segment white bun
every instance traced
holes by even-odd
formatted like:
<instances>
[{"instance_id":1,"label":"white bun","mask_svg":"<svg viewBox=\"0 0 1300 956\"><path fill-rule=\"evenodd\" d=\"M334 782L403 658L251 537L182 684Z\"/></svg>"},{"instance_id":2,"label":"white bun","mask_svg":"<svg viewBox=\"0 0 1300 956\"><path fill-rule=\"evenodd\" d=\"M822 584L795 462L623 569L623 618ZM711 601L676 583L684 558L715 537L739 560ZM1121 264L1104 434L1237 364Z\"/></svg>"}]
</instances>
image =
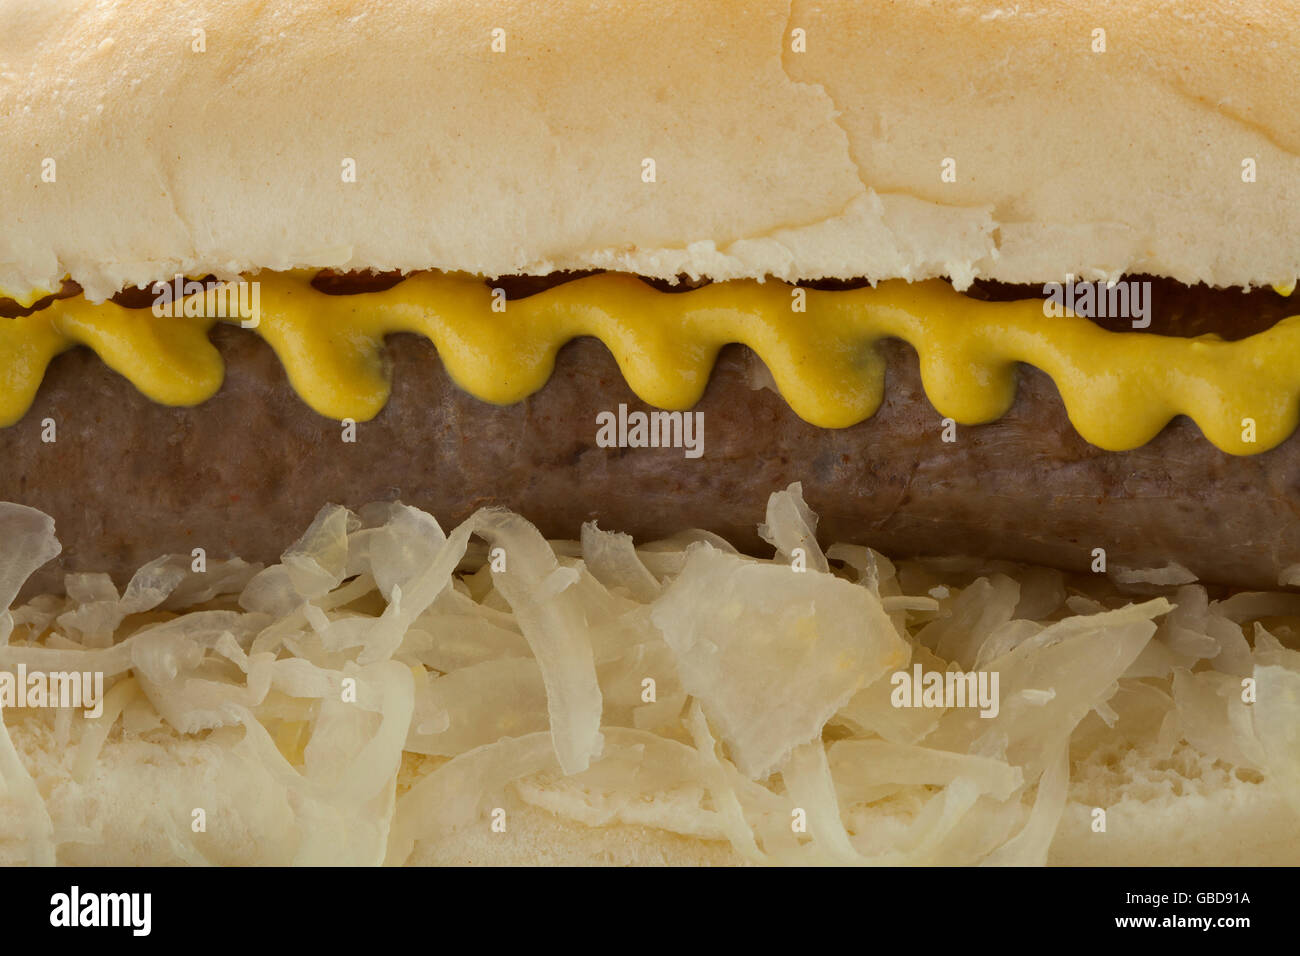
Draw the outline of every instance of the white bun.
<instances>
[{"instance_id":1,"label":"white bun","mask_svg":"<svg viewBox=\"0 0 1300 956\"><path fill-rule=\"evenodd\" d=\"M1179 15L1155 0L1046 5L1033 11L986 0L965 4L752 2L737 8L689 1L525 4L488 0L405 0L363 5L244 0L123 5L82 0L3 0L0 16L0 289L23 298L70 275L95 299L178 272L229 274L296 267L463 270L490 275L596 267L653 275L914 278L948 275L961 287L978 275L1017 283L1146 272L1220 285L1289 284L1300 270L1300 10L1296 3L1204 4ZM656 182L642 182L642 159L656 160ZM491 51L493 28L505 30L506 52ZM944 158L955 159L955 182L940 181ZM356 183L342 182L344 159L356 160ZM1254 160L1258 181L1242 182L1243 160ZM805 30L806 52L792 51L792 30ZM1106 52L1093 52L1094 30L1105 30ZM54 159L55 182L42 181L45 159Z\"/></svg>"},{"instance_id":2,"label":"white bun","mask_svg":"<svg viewBox=\"0 0 1300 956\"><path fill-rule=\"evenodd\" d=\"M1212 761L1188 755L1190 762L1182 773L1148 757L1130 758L1127 770L1112 774L1102 790L1076 781L1051 846L1048 864L1062 866L1300 866L1300 815L1292 810L1280 788L1269 783L1243 781ZM504 835L484 826L462 830L443 838L418 845L410 865L650 865L693 866L748 865L727 843L690 839L674 833L634 825L586 826L521 803L506 805L513 828ZM1093 807L1107 808L1107 832L1093 831ZM870 822L884 826L892 822L882 817Z\"/></svg>"},{"instance_id":3,"label":"white bun","mask_svg":"<svg viewBox=\"0 0 1300 956\"><path fill-rule=\"evenodd\" d=\"M74 865L162 865L203 862L220 865L249 865L270 861L287 862L309 817L283 801L266 801L266 770L240 757L233 737L202 740L161 731L147 736L110 738L90 777L77 781L71 772L78 749L61 744L41 721L9 718L9 731L20 757L41 785L53 830L62 836L57 862ZM1052 843L1048 862L1054 865L1300 865L1300 814L1289 807L1282 789L1271 781L1248 779L1185 747L1172 762L1134 751L1110 768L1095 754L1074 761L1070 797ZM725 842L696 839L653 827L620 823L595 827L537 808L507 793L501 801L510 824L505 832L494 832L487 821L417 843L406 865L744 865L747 861ZM19 793L0 794L0 865L26 862L32 818ZM193 835L177 832L200 806L222 838L204 841L204 856L183 850ZM341 844L333 863L366 864L382 861L382 842L358 840L354 856ZM374 817L335 820L342 831L364 832ZM1107 831L1102 835L1092 830L1094 806L1107 808ZM870 824L888 827L895 822L882 813Z\"/></svg>"}]
</instances>

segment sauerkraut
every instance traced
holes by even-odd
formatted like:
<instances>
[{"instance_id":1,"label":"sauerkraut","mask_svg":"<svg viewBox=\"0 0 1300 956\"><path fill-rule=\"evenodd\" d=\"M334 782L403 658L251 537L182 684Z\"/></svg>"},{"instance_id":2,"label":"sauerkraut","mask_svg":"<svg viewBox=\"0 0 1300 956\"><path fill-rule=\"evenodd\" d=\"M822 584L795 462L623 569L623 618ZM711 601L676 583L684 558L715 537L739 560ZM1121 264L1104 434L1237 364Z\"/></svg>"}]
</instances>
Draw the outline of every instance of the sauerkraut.
<instances>
[{"instance_id":1,"label":"sauerkraut","mask_svg":"<svg viewBox=\"0 0 1300 956\"><path fill-rule=\"evenodd\" d=\"M427 848L465 831L506 832L540 819L567 821L549 840L631 826L725 846L736 861L807 864L1043 864L1063 830L1089 826L1099 761L1191 759L1247 786L1269 788L1300 821L1300 597L1291 594L1219 596L1179 574L1126 572L1115 580L964 559L893 561L863 546L818 547L813 516L796 485L772 495L760 533L775 549L771 558L745 556L703 531L637 547L628 536L586 525L579 541L548 542L521 516L485 509L447 534L432 516L401 504L325 508L275 567L211 561L202 572L176 556L149 563L119 592L105 576L69 575L66 595L33 598L0 618L0 669L102 672L106 691L100 718L67 707L0 711L0 857L9 862L400 864L427 857ZM11 603L29 574L59 552L52 521L32 509L0 504L0 591ZM923 700L946 677L997 674L997 716L946 697ZM1086 764L1091 784L1074 781Z\"/></svg>"}]
</instances>

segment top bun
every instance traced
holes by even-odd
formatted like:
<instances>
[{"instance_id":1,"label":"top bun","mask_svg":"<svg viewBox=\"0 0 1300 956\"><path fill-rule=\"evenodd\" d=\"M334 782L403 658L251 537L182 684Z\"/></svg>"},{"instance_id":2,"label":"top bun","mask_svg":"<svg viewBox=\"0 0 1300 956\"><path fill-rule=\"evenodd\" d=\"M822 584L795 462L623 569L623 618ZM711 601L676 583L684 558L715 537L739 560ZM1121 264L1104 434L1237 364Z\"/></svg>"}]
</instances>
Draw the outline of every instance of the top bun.
<instances>
[{"instance_id":1,"label":"top bun","mask_svg":"<svg viewBox=\"0 0 1300 956\"><path fill-rule=\"evenodd\" d=\"M25 300L70 274L94 300L161 277L301 267L462 270L489 275L600 267L660 277L950 277L962 288L977 276L1024 283L1144 272L1219 285L1291 284L1300 271L1300 5L1296 0L1206 0L1181 9L1162 0L1095 0L1022 6L991 2L730 2L593 0L390 0L386 3L217 0L0 0L0 290Z\"/></svg>"}]
</instances>

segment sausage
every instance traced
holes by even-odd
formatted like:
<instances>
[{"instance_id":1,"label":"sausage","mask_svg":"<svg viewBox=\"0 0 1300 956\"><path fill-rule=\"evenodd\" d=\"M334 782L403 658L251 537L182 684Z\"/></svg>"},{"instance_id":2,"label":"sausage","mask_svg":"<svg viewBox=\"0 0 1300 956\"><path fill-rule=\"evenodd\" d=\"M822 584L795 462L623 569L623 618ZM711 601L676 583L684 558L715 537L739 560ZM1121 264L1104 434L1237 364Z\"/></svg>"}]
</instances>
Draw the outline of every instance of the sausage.
<instances>
[{"instance_id":1,"label":"sausage","mask_svg":"<svg viewBox=\"0 0 1300 956\"><path fill-rule=\"evenodd\" d=\"M586 520L648 540L691 527L710 529L752 553L771 553L755 533L770 493L800 480L823 542L855 541L896 556L974 554L1086 571L1101 546L1111 567L1159 567L1176 560L1206 581L1245 587L1275 588L1281 569L1300 561L1300 443L1292 440L1262 455L1236 458L1218 451L1189 420L1177 419L1147 446L1119 454L1090 446L1071 429L1050 378L1024 366L1014 408L994 424L957 428L955 443L944 443L942 420L923 395L915 352L903 342L884 342L888 360L886 399L876 416L851 428L827 431L801 421L774 390L754 386L754 355L738 345L723 349L703 400L703 455L692 460L679 448L601 448L596 441L598 412L649 409L630 392L608 350L598 340L578 339L561 350L551 382L527 400L504 408L475 399L451 383L430 342L408 334L389 338L393 397L376 419L356 425L356 443L343 442L340 423L316 415L295 395L271 349L253 334L222 325L212 332L228 371L221 392L197 408L154 405L84 348L54 360L30 413L17 425L0 431L0 499L33 506L53 515L64 550L25 591L59 590L64 570L108 571L121 585L140 564L160 554L204 548L209 556L273 562L327 501L358 507L372 500L400 500L427 510L448 528L484 505L502 505L526 515L549 537L575 538ZM41 443L41 421L57 422L57 441Z\"/></svg>"}]
</instances>

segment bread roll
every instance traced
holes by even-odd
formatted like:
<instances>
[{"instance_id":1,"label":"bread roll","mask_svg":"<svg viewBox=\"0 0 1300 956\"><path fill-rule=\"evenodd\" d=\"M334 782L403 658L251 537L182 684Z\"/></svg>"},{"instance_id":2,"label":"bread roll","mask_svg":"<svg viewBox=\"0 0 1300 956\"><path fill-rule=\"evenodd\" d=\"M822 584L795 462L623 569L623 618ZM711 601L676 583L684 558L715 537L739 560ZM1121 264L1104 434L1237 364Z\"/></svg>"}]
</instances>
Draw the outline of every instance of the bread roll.
<instances>
[{"instance_id":1,"label":"bread roll","mask_svg":"<svg viewBox=\"0 0 1300 956\"><path fill-rule=\"evenodd\" d=\"M402 0L365 7L294 2L102 4L91 0L12 0L0 7L0 289L25 300L71 276L94 300L177 273L231 275L261 268L446 269L493 275L596 267L660 277L950 277L962 288L977 275L1020 283L1145 272L1219 285L1291 284L1300 272L1300 18L1295 3L1203 4L1177 17L1150 0L1021 8L987 0L958 6L934 3L611 3Z\"/></svg>"}]
</instances>

